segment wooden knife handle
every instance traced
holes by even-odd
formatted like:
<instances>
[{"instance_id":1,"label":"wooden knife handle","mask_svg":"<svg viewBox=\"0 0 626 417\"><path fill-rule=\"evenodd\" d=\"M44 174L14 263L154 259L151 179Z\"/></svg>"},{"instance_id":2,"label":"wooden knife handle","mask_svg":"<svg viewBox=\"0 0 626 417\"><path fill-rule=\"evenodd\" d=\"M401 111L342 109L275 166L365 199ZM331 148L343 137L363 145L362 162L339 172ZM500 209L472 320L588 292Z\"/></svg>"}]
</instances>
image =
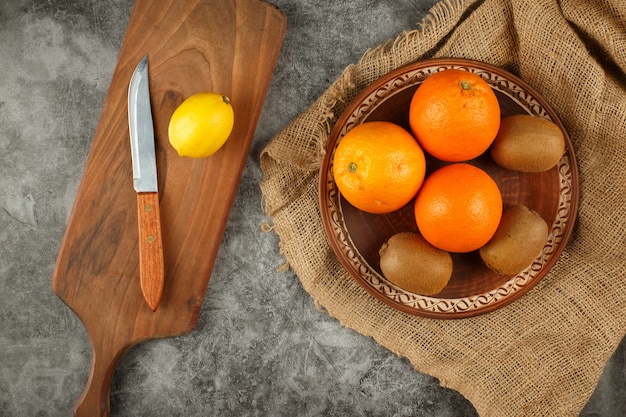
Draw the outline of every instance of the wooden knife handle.
<instances>
[{"instance_id":1,"label":"wooden knife handle","mask_svg":"<svg viewBox=\"0 0 626 417\"><path fill-rule=\"evenodd\" d=\"M137 194L139 235L139 246L140 278L141 287L144 298L151 309L155 312L158 307L162 297L164 278L164 271L163 248L161 234L160 213L158 196L158 192L143 192Z\"/></svg>"}]
</instances>

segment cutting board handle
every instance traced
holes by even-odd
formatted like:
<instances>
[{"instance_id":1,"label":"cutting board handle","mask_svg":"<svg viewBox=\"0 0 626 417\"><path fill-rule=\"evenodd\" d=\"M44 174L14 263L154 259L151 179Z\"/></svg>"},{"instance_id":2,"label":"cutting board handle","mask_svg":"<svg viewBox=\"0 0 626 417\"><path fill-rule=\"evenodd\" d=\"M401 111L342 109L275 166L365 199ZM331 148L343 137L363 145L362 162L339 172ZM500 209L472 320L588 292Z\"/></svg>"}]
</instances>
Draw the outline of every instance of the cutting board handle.
<instances>
[{"instance_id":1,"label":"cutting board handle","mask_svg":"<svg viewBox=\"0 0 626 417\"><path fill-rule=\"evenodd\" d=\"M108 417L110 413L110 389L114 373L117 366L129 346L116 348L102 339L92 339L92 357L90 373L84 391L74 406L73 413L74 417Z\"/></svg>"}]
</instances>

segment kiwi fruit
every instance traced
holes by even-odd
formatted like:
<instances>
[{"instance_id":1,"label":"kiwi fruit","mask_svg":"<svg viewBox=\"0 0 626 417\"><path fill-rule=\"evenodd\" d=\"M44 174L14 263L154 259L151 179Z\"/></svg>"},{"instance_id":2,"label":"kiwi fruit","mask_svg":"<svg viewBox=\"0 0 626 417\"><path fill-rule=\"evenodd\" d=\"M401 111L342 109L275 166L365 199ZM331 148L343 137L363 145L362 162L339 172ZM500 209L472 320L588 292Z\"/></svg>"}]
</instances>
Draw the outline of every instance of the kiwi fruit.
<instances>
[{"instance_id":1,"label":"kiwi fruit","mask_svg":"<svg viewBox=\"0 0 626 417\"><path fill-rule=\"evenodd\" d=\"M565 150L565 140L561 129L554 123L544 118L525 114L526 115L513 115L502 118L499 131L489 151L492 158L498 165L511 170L526 172L541 172L546 171L557 165Z\"/></svg>"},{"instance_id":2,"label":"kiwi fruit","mask_svg":"<svg viewBox=\"0 0 626 417\"><path fill-rule=\"evenodd\" d=\"M479 249L480 256L487 267L499 274L517 274L532 263L544 246L548 236L548 226L544 219L535 211L523 205L516 205L505 208L499 226L491 240L485 245Z\"/></svg>"},{"instance_id":3,"label":"kiwi fruit","mask_svg":"<svg viewBox=\"0 0 626 417\"><path fill-rule=\"evenodd\" d=\"M441 291L448 283L452 274L453 264L451 255L446 251L436 248L426 241L419 233L404 232L393 235L379 250L380 258L380 267L386 279L404 290L423 295L432 295Z\"/></svg>"}]
</instances>

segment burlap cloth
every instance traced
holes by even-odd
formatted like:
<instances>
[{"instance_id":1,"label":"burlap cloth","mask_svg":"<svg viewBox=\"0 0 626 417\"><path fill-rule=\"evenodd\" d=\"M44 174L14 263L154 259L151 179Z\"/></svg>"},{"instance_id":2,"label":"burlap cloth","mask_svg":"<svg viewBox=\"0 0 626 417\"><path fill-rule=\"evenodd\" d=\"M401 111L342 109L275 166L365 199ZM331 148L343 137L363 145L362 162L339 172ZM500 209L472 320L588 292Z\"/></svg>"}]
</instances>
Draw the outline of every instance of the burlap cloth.
<instances>
[{"instance_id":1,"label":"burlap cloth","mask_svg":"<svg viewBox=\"0 0 626 417\"><path fill-rule=\"evenodd\" d=\"M443 385L457 390L471 401L481 416L574 416L580 413L597 384L604 366L626 333L626 239L626 3L622 0L445 0L435 5L417 28L399 35L395 40L365 53L357 64L348 66L340 78L310 107L270 142L261 155L263 199L272 230L279 234L281 253L315 302L344 325L372 338L398 355L408 358L418 371L437 377ZM369 296L342 268L332 252L323 231L317 201L318 171L330 129L345 106L362 88L389 71L410 62L431 57L457 57L481 60L509 70L533 86L554 107L571 137L579 165L580 197L577 223L569 243L551 272L529 293L505 308L474 318L455 320L426 319L401 313Z\"/></svg>"}]
</instances>

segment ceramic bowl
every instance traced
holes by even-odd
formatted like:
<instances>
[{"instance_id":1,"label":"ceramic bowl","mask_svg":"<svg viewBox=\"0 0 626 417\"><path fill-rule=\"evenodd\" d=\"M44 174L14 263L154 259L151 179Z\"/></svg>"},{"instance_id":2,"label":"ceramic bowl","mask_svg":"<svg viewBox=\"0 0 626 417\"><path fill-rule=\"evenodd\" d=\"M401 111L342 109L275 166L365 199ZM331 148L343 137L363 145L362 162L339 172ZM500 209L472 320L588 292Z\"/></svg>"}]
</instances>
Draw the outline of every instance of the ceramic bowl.
<instances>
[{"instance_id":1,"label":"ceramic bowl","mask_svg":"<svg viewBox=\"0 0 626 417\"><path fill-rule=\"evenodd\" d=\"M337 121L329 137L327 148L319 173L319 204L325 233L336 256L346 270L369 294L392 307L407 313L433 318L462 318L490 312L507 305L525 294L545 276L558 259L572 232L578 204L578 175L575 157L569 136L552 108L530 85L508 71L480 62L461 59L432 59L411 64L387 74L364 89L346 108ZM501 190L504 206L522 204L538 212L549 225L549 235L541 252L527 268L515 275L498 275L483 264L477 251L464 254L452 254L454 266L450 283L439 293L430 297L412 293L396 286L384 278L380 269L378 250L393 235L400 232L418 232L413 212L413 202L394 212L382 215L369 214L353 207L341 195L333 179L332 166L334 152L344 135L355 126L368 121L383 120L394 122L410 130L408 122L408 110L411 97L423 80L433 73L450 68L462 69L480 75L493 89L500 103L502 115L529 114L549 119L560 127L566 140L566 150L557 166L548 171L540 173L522 173L501 168L492 161L488 152L469 162L483 169L492 176ZM427 175L443 163L427 155Z\"/></svg>"}]
</instances>

